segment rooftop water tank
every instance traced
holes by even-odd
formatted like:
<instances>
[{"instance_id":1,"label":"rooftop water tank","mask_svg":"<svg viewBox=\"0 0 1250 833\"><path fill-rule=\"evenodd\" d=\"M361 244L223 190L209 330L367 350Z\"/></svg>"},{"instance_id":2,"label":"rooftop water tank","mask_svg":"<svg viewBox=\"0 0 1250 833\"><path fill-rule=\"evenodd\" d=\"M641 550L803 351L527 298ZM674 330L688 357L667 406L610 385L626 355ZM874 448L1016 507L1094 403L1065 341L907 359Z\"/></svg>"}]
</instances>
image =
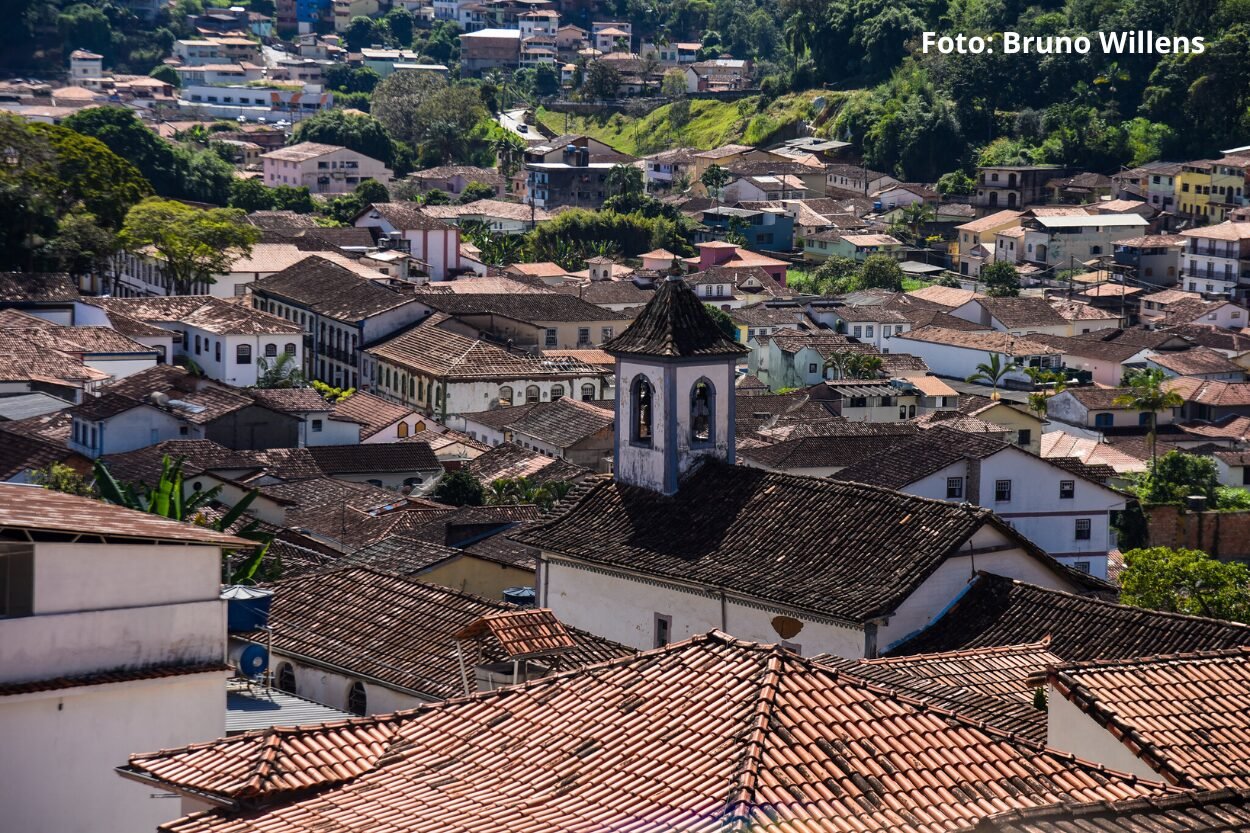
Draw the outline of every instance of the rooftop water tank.
<instances>
[{"instance_id":1,"label":"rooftop water tank","mask_svg":"<svg viewBox=\"0 0 1250 833\"><path fill-rule=\"evenodd\" d=\"M250 632L267 626L273 591L247 586L237 585L225 587L220 597L227 600L228 632Z\"/></svg>"},{"instance_id":2,"label":"rooftop water tank","mask_svg":"<svg viewBox=\"0 0 1250 833\"><path fill-rule=\"evenodd\" d=\"M244 643L232 647L229 653L230 662L237 670L241 676L254 679L260 676L269 667L269 652L264 646L253 643Z\"/></svg>"},{"instance_id":3,"label":"rooftop water tank","mask_svg":"<svg viewBox=\"0 0 1250 833\"><path fill-rule=\"evenodd\" d=\"M536 600L536 595L533 587L523 586L504 588L503 595L504 601L524 608L530 608L534 607Z\"/></svg>"}]
</instances>

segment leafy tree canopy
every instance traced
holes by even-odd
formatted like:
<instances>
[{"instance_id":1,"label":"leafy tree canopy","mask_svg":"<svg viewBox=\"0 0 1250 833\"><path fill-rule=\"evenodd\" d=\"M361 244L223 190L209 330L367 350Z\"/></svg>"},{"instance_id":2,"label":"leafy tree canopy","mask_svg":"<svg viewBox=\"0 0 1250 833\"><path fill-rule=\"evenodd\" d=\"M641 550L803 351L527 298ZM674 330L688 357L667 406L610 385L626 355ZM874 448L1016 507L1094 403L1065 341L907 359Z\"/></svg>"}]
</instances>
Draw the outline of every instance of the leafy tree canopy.
<instances>
[{"instance_id":1,"label":"leafy tree canopy","mask_svg":"<svg viewBox=\"0 0 1250 833\"><path fill-rule=\"evenodd\" d=\"M1157 610L1245 622L1250 614L1250 570L1242 563L1219 561L1200 551L1184 549L1174 550L1163 546L1130 550L1124 554L1126 567L1121 576L1121 601L1127 604Z\"/></svg>"}]
</instances>

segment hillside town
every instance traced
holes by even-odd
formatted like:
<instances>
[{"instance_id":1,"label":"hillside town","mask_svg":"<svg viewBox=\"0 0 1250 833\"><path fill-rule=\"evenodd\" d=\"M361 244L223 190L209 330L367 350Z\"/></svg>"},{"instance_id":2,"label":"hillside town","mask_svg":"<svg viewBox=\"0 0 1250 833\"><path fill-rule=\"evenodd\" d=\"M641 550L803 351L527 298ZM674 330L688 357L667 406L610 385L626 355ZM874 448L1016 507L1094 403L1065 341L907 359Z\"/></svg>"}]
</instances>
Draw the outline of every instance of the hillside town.
<instances>
[{"instance_id":1,"label":"hillside town","mask_svg":"<svg viewBox=\"0 0 1250 833\"><path fill-rule=\"evenodd\" d=\"M939 13L999 33L1015 14L978 1L874 12L865 5L730 0L665 7L563 0L131 0L24 2L0 67L0 613L0 829L36 833L715 833L750 830L873 833L1218 833L1250 830L1250 202L1249 28L1221 3L1197 16L1224 32L1212 54L1021 69L916 54L914 36ZM1080 28L1105 13L1070 5L1019 20ZM1231 121L1197 109L1224 93Z\"/></svg>"}]
</instances>

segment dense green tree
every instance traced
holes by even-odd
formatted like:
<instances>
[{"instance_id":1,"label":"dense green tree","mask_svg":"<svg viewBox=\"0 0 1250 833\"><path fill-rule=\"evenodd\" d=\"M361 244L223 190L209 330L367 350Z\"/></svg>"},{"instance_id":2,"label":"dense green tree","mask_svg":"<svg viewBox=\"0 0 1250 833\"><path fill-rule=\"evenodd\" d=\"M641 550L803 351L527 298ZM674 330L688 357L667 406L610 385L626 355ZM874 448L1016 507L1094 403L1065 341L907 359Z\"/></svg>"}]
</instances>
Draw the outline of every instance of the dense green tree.
<instances>
[{"instance_id":1,"label":"dense green tree","mask_svg":"<svg viewBox=\"0 0 1250 833\"><path fill-rule=\"evenodd\" d=\"M607 61L598 60L591 62L587 68L581 87L583 95L589 100L607 100L616 98L621 81L620 72Z\"/></svg>"},{"instance_id":2,"label":"dense green tree","mask_svg":"<svg viewBox=\"0 0 1250 833\"><path fill-rule=\"evenodd\" d=\"M1020 287L1018 270L1010 261L1002 260L993 262L981 268L979 280L986 285L986 294L995 297L1013 297L1018 296Z\"/></svg>"},{"instance_id":3,"label":"dense green tree","mask_svg":"<svg viewBox=\"0 0 1250 833\"><path fill-rule=\"evenodd\" d=\"M1177 449L1151 460L1145 474L1140 478L1135 490L1140 500L1146 504L1183 504L1186 498L1192 496L1201 496L1207 498L1210 509L1218 508L1218 471L1214 458L1190 454Z\"/></svg>"},{"instance_id":4,"label":"dense green tree","mask_svg":"<svg viewBox=\"0 0 1250 833\"><path fill-rule=\"evenodd\" d=\"M292 131L287 144L296 144L302 142L315 142L342 146L379 160L389 167L394 167L396 151L393 141L381 121L373 115L349 113L339 109L332 109L323 111L299 122Z\"/></svg>"},{"instance_id":5,"label":"dense green tree","mask_svg":"<svg viewBox=\"0 0 1250 833\"><path fill-rule=\"evenodd\" d=\"M72 275L98 275L107 273L111 260L119 250L119 242L117 233L100 224L95 216L86 212L74 212L62 216L58 223L56 234L42 250L41 256L51 261L47 268L51 271L65 271Z\"/></svg>"},{"instance_id":6,"label":"dense green tree","mask_svg":"<svg viewBox=\"0 0 1250 833\"><path fill-rule=\"evenodd\" d=\"M419 114L424 104L436 93L448 87L444 80L430 73L396 72L384 79L373 91L371 102L371 114L381 123L392 138L416 146L421 145L425 125Z\"/></svg>"},{"instance_id":7,"label":"dense green tree","mask_svg":"<svg viewBox=\"0 0 1250 833\"><path fill-rule=\"evenodd\" d=\"M477 201L483 199L491 199L496 196L494 186L477 180L468 182L460 195L459 202L465 204Z\"/></svg>"},{"instance_id":8,"label":"dense green tree","mask_svg":"<svg viewBox=\"0 0 1250 833\"><path fill-rule=\"evenodd\" d=\"M861 288L866 289L883 289L891 291L901 291L903 280L905 276L897 261L893 258L885 255L870 255L864 261L858 272L858 281Z\"/></svg>"},{"instance_id":9,"label":"dense green tree","mask_svg":"<svg viewBox=\"0 0 1250 833\"><path fill-rule=\"evenodd\" d=\"M479 506L485 504L485 491L482 485L467 469L461 468L441 476L435 486L431 496L434 500L452 506Z\"/></svg>"},{"instance_id":10,"label":"dense green tree","mask_svg":"<svg viewBox=\"0 0 1250 833\"><path fill-rule=\"evenodd\" d=\"M272 191L257 178L237 178L232 184L228 205L248 213L263 210L269 210L273 209Z\"/></svg>"},{"instance_id":11,"label":"dense green tree","mask_svg":"<svg viewBox=\"0 0 1250 833\"><path fill-rule=\"evenodd\" d=\"M1238 562L1221 562L1200 551L1184 549L1176 550L1163 547L1130 550L1124 554L1125 569L1121 575L1121 601L1127 604L1161 611L1245 622L1250 614L1250 568Z\"/></svg>"},{"instance_id":12,"label":"dense green tree","mask_svg":"<svg viewBox=\"0 0 1250 833\"><path fill-rule=\"evenodd\" d=\"M162 271L172 284L174 294L190 294L199 286L215 283L215 275L226 273L236 259L249 253L261 235L256 228L243 222L244 211L237 209L197 209L176 201L150 198L130 209L121 230L121 244L124 249L134 252L151 249L160 257Z\"/></svg>"},{"instance_id":13,"label":"dense green tree","mask_svg":"<svg viewBox=\"0 0 1250 833\"><path fill-rule=\"evenodd\" d=\"M335 63L326 67L324 71L324 77L327 87L339 93L372 93L381 79L376 71L368 67L352 67L344 63Z\"/></svg>"},{"instance_id":14,"label":"dense green tree","mask_svg":"<svg viewBox=\"0 0 1250 833\"><path fill-rule=\"evenodd\" d=\"M553 96L560 91L561 80L559 70L556 64L542 63L536 67L534 72L533 95L542 98Z\"/></svg>"},{"instance_id":15,"label":"dense green tree","mask_svg":"<svg viewBox=\"0 0 1250 833\"><path fill-rule=\"evenodd\" d=\"M366 179L358 184L354 190L355 195L361 199L362 207L374 203L385 203L390 202L390 196L386 186L374 179Z\"/></svg>"},{"instance_id":16,"label":"dense green tree","mask_svg":"<svg viewBox=\"0 0 1250 833\"><path fill-rule=\"evenodd\" d=\"M72 114L62 122L62 126L103 142L108 148L134 165L157 193L163 196L185 196L183 178L186 172L186 164L176 151L174 145L162 139L142 123L132 111L118 106L103 106L84 109Z\"/></svg>"},{"instance_id":17,"label":"dense green tree","mask_svg":"<svg viewBox=\"0 0 1250 833\"><path fill-rule=\"evenodd\" d=\"M412 44L415 26L412 13L402 7L396 6L386 14L384 20L392 41L400 48L407 48Z\"/></svg>"},{"instance_id":18,"label":"dense green tree","mask_svg":"<svg viewBox=\"0 0 1250 833\"><path fill-rule=\"evenodd\" d=\"M478 160L478 153L488 153L485 135L481 128L484 123L489 123L490 117L472 85L446 86L433 92L419 107L417 117L420 126L417 136L417 144L421 147L422 161L430 164L471 163Z\"/></svg>"},{"instance_id":19,"label":"dense green tree","mask_svg":"<svg viewBox=\"0 0 1250 833\"><path fill-rule=\"evenodd\" d=\"M66 51L77 49L84 49L96 52L108 57L112 55L113 33L109 19L102 10L86 3L78 3L68 7L57 16L56 25Z\"/></svg>"},{"instance_id":20,"label":"dense green tree","mask_svg":"<svg viewBox=\"0 0 1250 833\"><path fill-rule=\"evenodd\" d=\"M423 195L421 200L422 204L434 206L451 204L452 200L451 196L446 192L439 189L431 189Z\"/></svg>"},{"instance_id":21,"label":"dense green tree","mask_svg":"<svg viewBox=\"0 0 1250 833\"><path fill-rule=\"evenodd\" d=\"M149 72L150 77L166 82L175 88L181 87L181 79L174 67L170 66L169 64L161 63Z\"/></svg>"},{"instance_id":22,"label":"dense green tree","mask_svg":"<svg viewBox=\"0 0 1250 833\"><path fill-rule=\"evenodd\" d=\"M347 28L343 35L345 45L349 50L357 52L364 48L369 47L380 41L375 23L372 18L363 15L354 17L350 20Z\"/></svg>"}]
</instances>

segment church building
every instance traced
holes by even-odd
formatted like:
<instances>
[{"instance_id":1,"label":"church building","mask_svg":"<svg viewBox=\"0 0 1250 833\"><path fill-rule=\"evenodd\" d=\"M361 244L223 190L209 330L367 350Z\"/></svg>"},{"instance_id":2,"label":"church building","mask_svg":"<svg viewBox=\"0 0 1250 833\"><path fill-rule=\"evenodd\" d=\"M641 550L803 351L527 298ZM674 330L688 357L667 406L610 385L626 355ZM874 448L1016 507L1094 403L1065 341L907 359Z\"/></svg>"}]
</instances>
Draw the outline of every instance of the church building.
<instances>
[{"instance_id":1,"label":"church building","mask_svg":"<svg viewBox=\"0 0 1250 833\"><path fill-rule=\"evenodd\" d=\"M538 606L552 609L563 622L635 648L648 649L717 629L754 642L779 642L806 656L826 652L849 658L872 657L927 625L958 597L979 572L989 572L1072 593L1106 588L1106 584L1060 565L987 509L918 497L879 487L775 473L735 465L734 378L745 348L723 333L685 280L676 275L663 282L633 323L604 347L616 360L615 468L613 478L600 481L570 510L513 537L540 550L537 584Z\"/></svg>"}]
</instances>

